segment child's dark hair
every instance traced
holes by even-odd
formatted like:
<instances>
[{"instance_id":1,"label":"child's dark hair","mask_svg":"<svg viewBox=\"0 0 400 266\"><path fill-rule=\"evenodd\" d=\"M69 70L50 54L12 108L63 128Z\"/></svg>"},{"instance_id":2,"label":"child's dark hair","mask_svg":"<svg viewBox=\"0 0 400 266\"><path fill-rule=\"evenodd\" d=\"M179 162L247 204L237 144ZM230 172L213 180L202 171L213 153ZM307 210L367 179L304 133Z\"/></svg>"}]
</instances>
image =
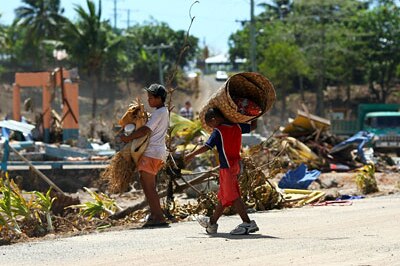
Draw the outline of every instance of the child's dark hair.
<instances>
[{"instance_id":1,"label":"child's dark hair","mask_svg":"<svg viewBox=\"0 0 400 266\"><path fill-rule=\"evenodd\" d=\"M163 104L164 102L165 104L166 99L166 95L164 96L160 96Z\"/></svg>"},{"instance_id":2,"label":"child's dark hair","mask_svg":"<svg viewBox=\"0 0 400 266\"><path fill-rule=\"evenodd\" d=\"M224 116L221 111L217 108L211 108L209 109L208 109L205 115L205 121L207 122L214 118L220 117L218 118L224 118Z\"/></svg>"}]
</instances>

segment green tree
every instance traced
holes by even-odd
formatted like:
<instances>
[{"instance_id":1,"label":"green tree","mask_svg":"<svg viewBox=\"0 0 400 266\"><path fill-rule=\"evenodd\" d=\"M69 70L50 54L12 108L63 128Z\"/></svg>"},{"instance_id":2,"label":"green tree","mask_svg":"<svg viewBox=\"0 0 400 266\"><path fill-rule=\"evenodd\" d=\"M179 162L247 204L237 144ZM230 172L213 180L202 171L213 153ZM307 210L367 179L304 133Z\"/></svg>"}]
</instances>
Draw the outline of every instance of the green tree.
<instances>
[{"instance_id":1,"label":"green tree","mask_svg":"<svg viewBox=\"0 0 400 266\"><path fill-rule=\"evenodd\" d=\"M5 45L6 34L6 30L5 26L4 26L0 24L0 49L3 49ZM0 17L1 19L1 15L0 13Z\"/></svg>"},{"instance_id":2,"label":"green tree","mask_svg":"<svg viewBox=\"0 0 400 266\"><path fill-rule=\"evenodd\" d=\"M229 52L229 56L232 63L237 58L250 58L249 52L250 46L249 38L250 34L250 31L248 26L244 26L244 28L235 32L235 33L231 34L228 41ZM248 61L244 64L246 69L250 69L250 60L246 60ZM258 52L257 55L259 55Z\"/></svg>"},{"instance_id":3,"label":"green tree","mask_svg":"<svg viewBox=\"0 0 400 266\"><path fill-rule=\"evenodd\" d=\"M37 70L37 68L34 68L34 61L32 55L38 53L37 47L30 45L25 41L25 37L28 30L14 24L10 26L4 26L2 27L0 52L1 56L1 64L5 73L12 73L12 75L6 75L9 76L13 76L14 72L21 71L28 71ZM9 82L13 82L13 80L9 80Z\"/></svg>"},{"instance_id":4,"label":"green tree","mask_svg":"<svg viewBox=\"0 0 400 266\"><path fill-rule=\"evenodd\" d=\"M263 62L263 58L264 51L268 46L270 42L274 42L269 38L272 33L276 38L276 33L281 30L286 31L285 27L282 27L282 21L285 21L292 11L293 5L293 0L276 0L258 4L265 10L255 17L255 28L257 44L256 47L256 52L257 56L256 58L257 64ZM250 34L249 21L242 21L243 29L237 31L230 36L228 42L230 59L233 63L236 58L250 58ZM245 65L245 69L251 69L250 62L249 59ZM283 39L282 36L274 39Z\"/></svg>"},{"instance_id":5,"label":"green tree","mask_svg":"<svg viewBox=\"0 0 400 266\"><path fill-rule=\"evenodd\" d=\"M23 6L18 7L15 11L16 15L15 23L22 28L26 29L25 46L29 46L38 47L39 53L31 53L31 57L34 55L33 62L37 61L42 63L42 67L45 68L46 52L46 48L44 45L43 40L50 39L56 39L60 32L61 25L67 20L61 15L64 11L61 7L60 0L22 0ZM41 60L37 60L39 55ZM34 67L40 67L39 65Z\"/></svg>"},{"instance_id":6,"label":"green tree","mask_svg":"<svg viewBox=\"0 0 400 266\"><path fill-rule=\"evenodd\" d=\"M396 86L398 79L397 69L399 68L400 60L400 11L399 7L395 5L393 1L385 0L387 1L379 1L378 5L371 10L366 11L360 15L358 31L359 33L359 43L358 47L363 55L363 61L366 77L370 91L375 97L376 101L381 102L386 102L388 96L396 90Z\"/></svg>"},{"instance_id":7,"label":"green tree","mask_svg":"<svg viewBox=\"0 0 400 266\"><path fill-rule=\"evenodd\" d=\"M134 80L145 83L155 82L159 80L158 60L158 55L156 47L161 45L165 46L169 46L169 48L163 49L160 50L160 58L164 77L168 77L180 54L185 41L186 35L186 31L173 31L166 23L154 21L145 23L144 25L136 25L128 29L126 39L126 43L129 61L132 63L132 76ZM188 46L180 61L177 66L182 67L195 58L198 48L198 40L196 37L189 35L187 41Z\"/></svg>"},{"instance_id":8,"label":"green tree","mask_svg":"<svg viewBox=\"0 0 400 266\"><path fill-rule=\"evenodd\" d=\"M5 27L2 25L0 25L0 61L4 61L4 56L8 55L7 54L6 46L6 42L7 36ZM0 66L0 75L4 72L4 68L2 63ZM1 19L1 15L0 13L0 17Z\"/></svg>"},{"instance_id":9,"label":"green tree","mask_svg":"<svg viewBox=\"0 0 400 266\"><path fill-rule=\"evenodd\" d=\"M317 102L316 113L323 116L324 102L323 93L327 85L346 85L349 89L351 84L356 79L360 82L360 51L356 49L356 35L353 25L357 13L368 8L367 4L354 0L298 0L294 1L271 1L263 5L266 9L256 19L257 45L257 62L265 66L267 50L276 43L285 43L296 45L309 68L307 76L299 75L292 75L290 83L292 87L299 83L301 95L303 95L303 83L308 84L308 88L316 92ZM243 28L230 36L229 46L231 59L238 57L249 58L249 26L245 23Z\"/></svg>"},{"instance_id":10,"label":"green tree","mask_svg":"<svg viewBox=\"0 0 400 266\"><path fill-rule=\"evenodd\" d=\"M90 129L90 135L93 136L95 131L95 122L97 111L97 102L99 83L105 62L107 61L107 55L112 53L113 49L117 49L120 39L110 30L109 23L101 20L102 9L100 0L97 11L93 1L88 0L86 1L88 12L81 6L78 5L74 8L78 16L78 20L76 24L71 23L71 22L66 25L63 36L62 35L63 46L71 57L71 61L76 62L81 71L87 75L91 85L92 91L92 121Z\"/></svg>"},{"instance_id":11,"label":"green tree","mask_svg":"<svg viewBox=\"0 0 400 266\"><path fill-rule=\"evenodd\" d=\"M15 10L16 16L16 20L21 26L29 28L28 36L32 40L47 38L53 38L57 36L60 32L60 23L64 22L65 18L61 15L64 11L60 4L60 0L22 0L24 6L19 7Z\"/></svg>"},{"instance_id":12,"label":"green tree","mask_svg":"<svg viewBox=\"0 0 400 266\"><path fill-rule=\"evenodd\" d=\"M298 46L285 42L277 42L270 45L264 52L264 61L259 66L260 73L270 78L277 89L278 97L282 103L281 114L281 120L283 121L287 112L286 101L286 97L289 92L294 86L293 82L295 77L307 75L309 70L304 56Z\"/></svg>"},{"instance_id":13,"label":"green tree","mask_svg":"<svg viewBox=\"0 0 400 266\"><path fill-rule=\"evenodd\" d=\"M311 78L315 82L317 99L316 114L323 116L325 108L324 103L324 91L331 78L335 77L331 70L337 66L333 64L341 61L331 60L342 54L348 56L343 51L350 47L342 47L341 45L346 44L339 33L344 32L350 20L361 6L359 2L352 0L299 0L294 2L292 22L298 24L296 32L296 41L300 44L303 49L310 66L313 70ZM342 59L342 63L347 62Z\"/></svg>"},{"instance_id":14,"label":"green tree","mask_svg":"<svg viewBox=\"0 0 400 266\"><path fill-rule=\"evenodd\" d=\"M265 9L259 16L259 20L269 21L276 20L282 20L286 18L290 13L293 7L293 1L291 0L273 0L273 1L262 3L259 4L259 6L264 8Z\"/></svg>"}]
</instances>

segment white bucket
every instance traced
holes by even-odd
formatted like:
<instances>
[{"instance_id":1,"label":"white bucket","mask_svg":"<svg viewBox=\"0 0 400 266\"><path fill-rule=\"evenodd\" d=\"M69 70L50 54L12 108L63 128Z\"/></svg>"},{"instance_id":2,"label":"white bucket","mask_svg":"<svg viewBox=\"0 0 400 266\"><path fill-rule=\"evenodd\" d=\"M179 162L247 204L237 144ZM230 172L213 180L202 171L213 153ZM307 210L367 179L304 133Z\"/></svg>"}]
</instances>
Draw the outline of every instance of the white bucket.
<instances>
[{"instance_id":1,"label":"white bucket","mask_svg":"<svg viewBox=\"0 0 400 266\"><path fill-rule=\"evenodd\" d=\"M127 136L131 134L135 129L135 125L133 124L127 124L126 126L125 124L124 130L124 134Z\"/></svg>"}]
</instances>

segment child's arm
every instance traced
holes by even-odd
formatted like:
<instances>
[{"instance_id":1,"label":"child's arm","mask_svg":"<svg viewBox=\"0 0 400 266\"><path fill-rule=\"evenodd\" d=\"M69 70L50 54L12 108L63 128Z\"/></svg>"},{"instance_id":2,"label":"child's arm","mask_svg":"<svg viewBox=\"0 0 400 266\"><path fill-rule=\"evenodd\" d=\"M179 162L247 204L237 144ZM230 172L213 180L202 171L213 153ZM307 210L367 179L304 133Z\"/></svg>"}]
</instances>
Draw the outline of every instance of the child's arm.
<instances>
[{"instance_id":1,"label":"child's arm","mask_svg":"<svg viewBox=\"0 0 400 266\"><path fill-rule=\"evenodd\" d=\"M252 131L256 129L257 127L257 119L256 119L252 121L251 122L251 129L250 130Z\"/></svg>"},{"instance_id":2,"label":"child's arm","mask_svg":"<svg viewBox=\"0 0 400 266\"><path fill-rule=\"evenodd\" d=\"M209 147L205 145L200 148L186 155L184 159L186 164L187 163L190 162L195 156L205 152L211 149L209 148L211 147Z\"/></svg>"},{"instance_id":3,"label":"child's arm","mask_svg":"<svg viewBox=\"0 0 400 266\"><path fill-rule=\"evenodd\" d=\"M145 136L151 133L151 129L150 128L146 126L142 126L133 132L128 136L122 135L120 137L122 141L126 143L138 138Z\"/></svg>"}]
</instances>

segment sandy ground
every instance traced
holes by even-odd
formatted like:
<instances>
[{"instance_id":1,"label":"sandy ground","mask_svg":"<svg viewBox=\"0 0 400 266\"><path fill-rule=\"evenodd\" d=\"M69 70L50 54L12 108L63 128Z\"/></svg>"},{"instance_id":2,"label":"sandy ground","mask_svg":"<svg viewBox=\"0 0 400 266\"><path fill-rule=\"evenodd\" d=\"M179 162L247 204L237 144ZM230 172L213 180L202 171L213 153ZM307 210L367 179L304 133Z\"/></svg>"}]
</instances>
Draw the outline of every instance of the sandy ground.
<instances>
[{"instance_id":1,"label":"sandy ground","mask_svg":"<svg viewBox=\"0 0 400 266\"><path fill-rule=\"evenodd\" d=\"M232 236L228 233L241 221L238 216L222 217L219 223L219 233L213 236L206 235L203 229L195 222L172 224L169 228L149 229L137 229L107 232L76 237L52 239L44 241L24 243L1 247L0 265L156 265L224 265L228 264L233 265L399 265L400 253L400 243L398 239L400 232L400 194L357 200L350 206L326 206L276 210L251 214L251 218L257 221L261 231L254 234L243 236Z\"/></svg>"}]
</instances>

